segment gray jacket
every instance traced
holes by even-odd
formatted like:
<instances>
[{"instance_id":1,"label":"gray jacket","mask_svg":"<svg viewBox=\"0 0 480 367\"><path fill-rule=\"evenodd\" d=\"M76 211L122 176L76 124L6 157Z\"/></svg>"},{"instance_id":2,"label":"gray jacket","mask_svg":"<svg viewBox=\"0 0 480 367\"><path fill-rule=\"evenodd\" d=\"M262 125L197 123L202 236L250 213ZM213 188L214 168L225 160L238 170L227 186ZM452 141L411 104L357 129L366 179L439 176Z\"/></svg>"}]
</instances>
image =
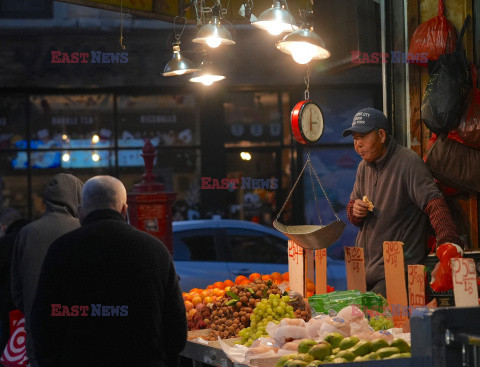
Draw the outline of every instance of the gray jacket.
<instances>
[{"instance_id":1,"label":"gray jacket","mask_svg":"<svg viewBox=\"0 0 480 367\"><path fill-rule=\"evenodd\" d=\"M374 211L366 217L357 236L355 245L364 248L365 258L367 288L371 288L384 277L383 241L399 241L404 243L404 250L405 264L420 264L425 262L427 254L426 237L427 222L428 218L424 211L426 206L431 200L442 196L428 168L417 154L411 150L400 145L392 138L383 157L372 163L362 160L359 165L353 190L350 200L361 199L365 195L371 200L375 207Z\"/></svg>"},{"instance_id":2,"label":"gray jacket","mask_svg":"<svg viewBox=\"0 0 480 367\"><path fill-rule=\"evenodd\" d=\"M27 335L26 345L28 358L34 358L33 342L30 333L30 314L36 291L37 284L43 261L50 246L55 240L64 234L80 227L78 218L77 209L81 202L81 192L83 185L82 181L72 175L60 173L54 176L47 184L44 199L46 206L46 211L42 217L22 228L15 242L12 258L11 273L11 281L12 295L14 303L25 315L25 328Z\"/></svg>"}]
</instances>

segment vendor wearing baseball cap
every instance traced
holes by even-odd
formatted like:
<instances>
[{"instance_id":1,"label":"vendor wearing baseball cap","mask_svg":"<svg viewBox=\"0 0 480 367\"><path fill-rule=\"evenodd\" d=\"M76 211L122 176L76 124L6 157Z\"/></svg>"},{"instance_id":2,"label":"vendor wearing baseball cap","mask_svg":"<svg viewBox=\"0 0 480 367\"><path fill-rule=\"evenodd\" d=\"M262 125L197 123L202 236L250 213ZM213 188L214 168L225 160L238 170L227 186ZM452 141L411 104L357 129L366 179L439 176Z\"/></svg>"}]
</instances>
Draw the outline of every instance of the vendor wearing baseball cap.
<instances>
[{"instance_id":1,"label":"vendor wearing baseball cap","mask_svg":"<svg viewBox=\"0 0 480 367\"><path fill-rule=\"evenodd\" d=\"M365 258L367 290L386 295L383 252L383 241L398 241L403 242L405 265L424 264L428 253L427 244L427 220L429 220L436 233L437 245L445 243L460 243L459 236L443 195L439 190L429 170L420 157L412 150L398 144L390 135L391 131L389 121L382 112L373 108L364 108L355 114L351 126L342 133L343 137L353 135L355 151L363 158L358 167L356 178L347 209L348 218L352 223L360 228L355 245L364 248Z\"/></svg>"}]
</instances>

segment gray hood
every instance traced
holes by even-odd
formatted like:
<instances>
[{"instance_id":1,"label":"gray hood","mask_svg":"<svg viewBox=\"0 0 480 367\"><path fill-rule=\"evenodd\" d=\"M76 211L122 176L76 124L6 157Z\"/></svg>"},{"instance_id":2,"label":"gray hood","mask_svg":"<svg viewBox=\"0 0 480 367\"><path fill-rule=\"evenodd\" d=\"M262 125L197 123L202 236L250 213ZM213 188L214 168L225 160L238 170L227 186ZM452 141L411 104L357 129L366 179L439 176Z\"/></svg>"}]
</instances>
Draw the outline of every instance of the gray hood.
<instances>
[{"instance_id":1,"label":"gray hood","mask_svg":"<svg viewBox=\"0 0 480 367\"><path fill-rule=\"evenodd\" d=\"M83 186L83 182L74 175L61 173L52 177L47 184L45 192L44 199L47 208L47 212L55 212L68 213L74 217L78 217L78 206L81 205L81 193Z\"/></svg>"}]
</instances>

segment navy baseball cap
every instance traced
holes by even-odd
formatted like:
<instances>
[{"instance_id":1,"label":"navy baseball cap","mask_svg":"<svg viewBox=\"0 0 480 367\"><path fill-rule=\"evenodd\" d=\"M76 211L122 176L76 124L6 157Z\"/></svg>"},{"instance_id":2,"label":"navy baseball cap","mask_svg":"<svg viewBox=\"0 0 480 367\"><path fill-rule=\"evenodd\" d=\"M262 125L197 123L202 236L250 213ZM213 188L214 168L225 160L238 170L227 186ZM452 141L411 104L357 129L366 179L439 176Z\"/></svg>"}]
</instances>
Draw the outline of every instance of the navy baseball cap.
<instances>
[{"instance_id":1,"label":"navy baseball cap","mask_svg":"<svg viewBox=\"0 0 480 367\"><path fill-rule=\"evenodd\" d=\"M385 130L388 133L390 133L390 127L387 119L385 115L380 111L376 109L372 108L364 108L356 113L353 119L351 127L343 131L342 136L345 137L351 134L356 133L364 133L372 131L376 128Z\"/></svg>"}]
</instances>

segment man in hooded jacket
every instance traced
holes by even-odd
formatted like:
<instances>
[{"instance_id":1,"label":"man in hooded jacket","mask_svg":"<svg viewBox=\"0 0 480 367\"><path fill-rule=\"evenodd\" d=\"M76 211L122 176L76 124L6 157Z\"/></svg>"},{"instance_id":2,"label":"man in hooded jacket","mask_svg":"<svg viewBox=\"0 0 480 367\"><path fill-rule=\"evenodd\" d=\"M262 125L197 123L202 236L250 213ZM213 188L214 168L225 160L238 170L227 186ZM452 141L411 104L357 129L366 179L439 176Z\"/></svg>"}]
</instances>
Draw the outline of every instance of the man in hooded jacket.
<instances>
[{"instance_id":1,"label":"man in hooded jacket","mask_svg":"<svg viewBox=\"0 0 480 367\"><path fill-rule=\"evenodd\" d=\"M83 187L82 181L72 175L61 173L54 176L47 184L44 199L46 206L46 211L42 217L22 228L16 239L13 251L11 269L11 281L12 295L14 303L25 315L26 346L27 356L30 361L30 365L34 367L37 365L35 358L34 347L30 327L30 315L40 273L45 256L51 244L62 235L80 227L77 210L81 202L81 191Z\"/></svg>"}]
</instances>

